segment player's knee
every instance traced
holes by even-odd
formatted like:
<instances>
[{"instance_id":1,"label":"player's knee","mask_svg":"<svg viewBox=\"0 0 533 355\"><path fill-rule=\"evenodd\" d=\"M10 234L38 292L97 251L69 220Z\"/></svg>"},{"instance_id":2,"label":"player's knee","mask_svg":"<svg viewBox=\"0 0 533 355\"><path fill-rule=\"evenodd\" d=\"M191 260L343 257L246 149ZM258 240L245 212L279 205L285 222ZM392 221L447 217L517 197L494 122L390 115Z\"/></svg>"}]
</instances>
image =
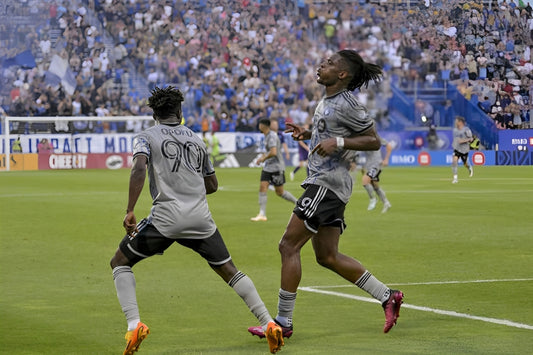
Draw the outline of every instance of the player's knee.
<instances>
[{"instance_id":1,"label":"player's knee","mask_svg":"<svg viewBox=\"0 0 533 355\"><path fill-rule=\"evenodd\" d=\"M317 254L316 256L316 260L318 264L326 268L330 269L335 265L336 261L335 255L325 254Z\"/></svg>"},{"instance_id":2,"label":"player's knee","mask_svg":"<svg viewBox=\"0 0 533 355\"><path fill-rule=\"evenodd\" d=\"M110 267L113 269L120 266L133 266L133 264L129 262L129 261L119 248L111 259L110 262Z\"/></svg>"},{"instance_id":3,"label":"player's knee","mask_svg":"<svg viewBox=\"0 0 533 355\"><path fill-rule=\"evenodd\" d=\"M284 238L283 237L279 243L278 248L278 249L281 255L283 256L287 256L292 255L298 252L299 249L294 245L290 243Z\"/></svg>"}]
</instances>

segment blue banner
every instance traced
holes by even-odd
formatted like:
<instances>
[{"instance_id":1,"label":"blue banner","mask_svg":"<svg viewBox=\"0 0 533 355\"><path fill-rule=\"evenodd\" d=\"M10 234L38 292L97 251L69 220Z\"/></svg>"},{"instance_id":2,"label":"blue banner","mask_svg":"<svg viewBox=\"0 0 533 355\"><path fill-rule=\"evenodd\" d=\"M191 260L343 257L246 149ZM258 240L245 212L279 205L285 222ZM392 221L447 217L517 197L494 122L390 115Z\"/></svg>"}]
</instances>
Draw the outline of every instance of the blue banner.
<instances>
[{"instance_id":1,"label":"blue banner","mask_svg":"<svg viewBox=\"0 0 533 355\"><path fill-rule=\"evenodd\" d=\"M503 151L511 151L515 150L522 151L526 151L533 150L533 129L522 129L518 130L503 130L499 131L499 145L498 150Z\"/></svg>"}]
</instances>

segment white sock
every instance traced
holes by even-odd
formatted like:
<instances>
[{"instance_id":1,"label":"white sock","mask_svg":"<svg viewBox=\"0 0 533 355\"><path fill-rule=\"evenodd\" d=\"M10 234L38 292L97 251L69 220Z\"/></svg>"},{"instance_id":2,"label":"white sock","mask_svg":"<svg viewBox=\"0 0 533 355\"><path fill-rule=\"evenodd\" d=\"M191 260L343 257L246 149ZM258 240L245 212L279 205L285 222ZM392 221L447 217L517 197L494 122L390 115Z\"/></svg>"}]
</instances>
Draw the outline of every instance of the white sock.
<instances>
[{"instance_id":1,"label":"white sock","mask_svg":"<svg viewBox=\"0 0 533 355\"><path fill-rule=\"evenodd\" d=\"M131 267L127 266L120 266L113 269L113 276L118 299L124 314L125 314L128 325L128 331L134 330L137 326L138 322L140 322L140 317L136 297L136 282Z\"/></svg>"},{"instance_id":2,"label":"white sock","mask_svg":"<svg viewBox=\"0 0 533 355\"><path fill-rule=\"evenodd\" d=\"M261 299L251 279L239 270L228 283L244 301L250 310L258 320L265 331L268 323L273 320Z\"/></svg>"},{"instance_id":3,"label":"white sock","mask_svg":"<svg viewBox=\"0 0 533 355\"><path fill-rule=\"evenodd\" d=\"M382 303L386 302L389 298L390 294L390 289L385 285L374 277L369 271L365 271L365 272L354 284L367 292Z\"/></svg>"},{"instance_id":4,"label":"white sock","mask_svg":"<svg viewBox=\"0 0 533 355\"><path fill-rule=\"evenodd\" d=\"M297 293L294 293L281 289L279 290L278 309L278 313L276 317L277 322L286 328L292 326L292 316L295 304Z\"/></svg>"},{"instance_id":5,"label":"white sock","mask_svg":"<svg viewBox=\"0 0 533 355\"><path fill-rule=\"evenodd\" d=\"M259 200L260 210L259 214L265 216L266 216L267 197L267 193L265 192L260 192L259 195Z\"/></svg>"},{"instance_id":6,"label":"white sock","mask_svg":"<svg viewBox=\"0 0 533 355\"><path fill-rule=\"evenodd\" d=\"M297 199L289 192L290 191L284 190L283 194L280 196L284 199L293 203L296 203L297 201Z\"/></svg>"}]
</instances>

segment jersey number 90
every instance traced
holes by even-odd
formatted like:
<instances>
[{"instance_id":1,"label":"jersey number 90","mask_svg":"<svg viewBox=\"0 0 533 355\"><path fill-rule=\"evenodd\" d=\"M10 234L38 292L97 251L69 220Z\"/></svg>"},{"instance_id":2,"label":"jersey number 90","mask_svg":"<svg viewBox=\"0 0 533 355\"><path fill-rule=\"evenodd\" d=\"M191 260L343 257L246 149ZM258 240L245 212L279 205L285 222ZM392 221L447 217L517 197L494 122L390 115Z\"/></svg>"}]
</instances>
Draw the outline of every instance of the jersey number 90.
<instances>
[{"instance_id":1,"label":"jersey number 90","mask_svg":"<svg viewBox=\"0 0 533 355\"><path fill-rule=\"evenodd\" d=\"M171 172L178 172L182 162L189 170L200 173L205 156L205 152L201 149L199 145L193 142L180 143L173 140L164 140L161 145L161 152L164 157L172 161L172 165Z\"/></svg>"}]
</instances>

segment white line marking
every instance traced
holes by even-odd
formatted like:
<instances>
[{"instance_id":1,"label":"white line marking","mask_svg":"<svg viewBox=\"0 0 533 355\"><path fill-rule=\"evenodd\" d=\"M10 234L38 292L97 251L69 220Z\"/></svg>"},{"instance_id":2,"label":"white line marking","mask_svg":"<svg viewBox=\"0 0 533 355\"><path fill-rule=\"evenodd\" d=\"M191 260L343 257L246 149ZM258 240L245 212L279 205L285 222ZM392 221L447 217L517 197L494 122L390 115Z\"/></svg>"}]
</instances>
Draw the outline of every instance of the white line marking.
<instances>
[{"instance_id":1,"label":"white line marking","mask_svg":"<svg viewBox=\"0 0 533 355\"><path fill-rule=\"evenodd\" d=\"M0 198L4 198L35 197L47 197L54 196L52 197L71 196L75 196L98 195L120 194L124 194L123 192L111 191L101 191L97 192L93 191L91 192L68 192L70 193L62 192L38 193L28 193L6 194L0 194Z\"/></svg>"},{"instance_id":2,"label":"white line marking","mask_svg":"<svg viewBox=\"0 0 533 355\"><path fill-rule=\"evenodd\" d=\"M448 190L391 190L387 189L387 193L398 194L496 194L503 193L507 194L518 193L522 194L526 192L533 192L531 189L527 190L522 189L520 190L510 190L512 189L504 190L467 190L453 189ZM366 191L354 191L354 194L365 194L366 196Z\"/></svg>"},{"instance_id":3,"label":"white line marking","mask_svg":"<svg viewBox=\"0 0 533 355\"><path fill-rule=\"evenodd\" d=\"M452 311L443 310L427 307L419 306L403 303L402 307L405 308L428 312L455 317L482 321L495 324L508 326L523 329L533 330L533 326L507 320L476 316ZM330 291L316 289L312 287L299 287L298 289L305 291L352 299L360 301L379 304L379 301L372 298L353 295Z\"/></svg>"},{"instance_id":4,"label":"white line marking","mask_svg":"<svg viewBox=\"0 0 533 355\"><path fill-rule=\"evenodd\" d=\"M533 278L520 278L516 279L492 279L482 280L448 281L421 282L394 283L388 283L388 285L395 286L400 286L423 285L433 285L456 284L484 283L510 282L522 282L533 281ZM316 289L327 288L338 288L353 287L353 285L333 285L331 286L308 286Z\"/></svg>"}]
</instances>

